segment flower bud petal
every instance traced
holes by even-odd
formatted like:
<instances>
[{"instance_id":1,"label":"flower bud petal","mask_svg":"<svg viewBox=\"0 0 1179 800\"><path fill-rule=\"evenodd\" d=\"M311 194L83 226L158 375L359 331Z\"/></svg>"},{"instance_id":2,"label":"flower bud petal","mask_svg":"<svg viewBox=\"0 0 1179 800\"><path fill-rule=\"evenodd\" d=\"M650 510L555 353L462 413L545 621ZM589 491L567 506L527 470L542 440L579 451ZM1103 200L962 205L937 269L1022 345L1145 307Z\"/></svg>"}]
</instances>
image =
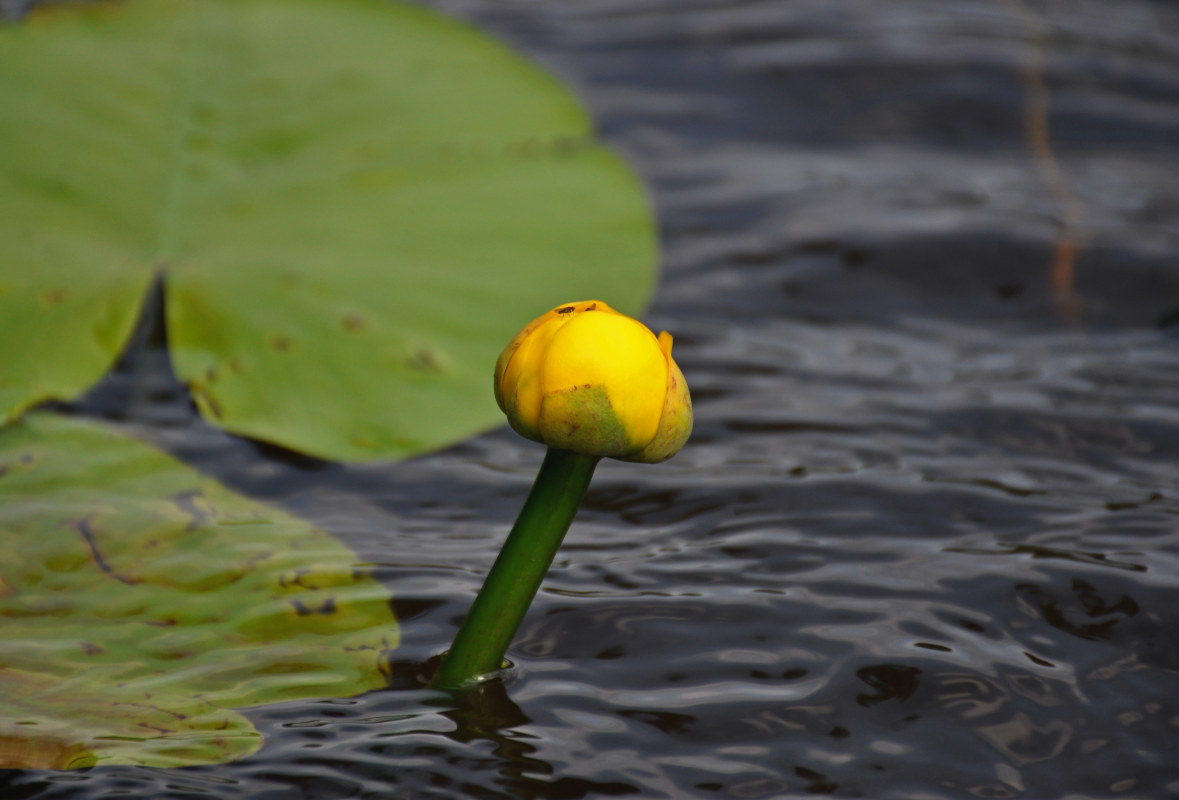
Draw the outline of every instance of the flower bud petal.
<instances>
[{"instance_id":1,"label":"flower bud petal","mask_svg":"<svg viewBox=\"0 0 1179 800\"><path fill-rule=\"evenodd\" d=\"M649 463L657 463L668 459L681 449L691 434L693 423L692 404L687 384L678 366L671 357L672 337L666 331L659 334L659 342L665 353L670 369L664 403L657 433L650 443L640 451L622 460Z\"/></svg>"},{"instance_id":2,"label":"flower bud petal","mask_svg":"<svg viewBox=\"0 0 1179 800\"><path fill-rule=\"evenodd\" d=\"M691 400L683 376L671 357L671 337L663 332L658 338L639 322L617 312L598 300L563 305L532 321L507 346L496 363L494 396L514 429L522 435L556 448L592 455L651 462L664 460L680 449L690 433L692 422Z\"/></svg>"}]
</instances>

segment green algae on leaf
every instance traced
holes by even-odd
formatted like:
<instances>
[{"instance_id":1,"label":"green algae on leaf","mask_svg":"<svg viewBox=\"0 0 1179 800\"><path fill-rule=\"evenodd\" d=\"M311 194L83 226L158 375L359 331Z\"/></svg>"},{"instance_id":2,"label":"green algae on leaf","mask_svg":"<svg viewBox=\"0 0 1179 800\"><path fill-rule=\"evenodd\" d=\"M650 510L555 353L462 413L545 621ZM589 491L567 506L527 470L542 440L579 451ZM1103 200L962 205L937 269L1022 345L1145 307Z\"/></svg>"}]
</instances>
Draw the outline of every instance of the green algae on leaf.
<instances>
[{"instance_id":1,"label":"green algae on leaf","mask_svg":"<svg viewBox=\"0 0 1179 800\"><path fill-rule=\"evenodd\" d=\"M109 368L127 338L153 275L163 275L167 332L174 366L206 418L230 431L327 458L349 460L404 457L443 446L502 423L486 385L500 346L524 320L567 298L598 296L630 314L641 310L653 288L655 232L643 190L624 162L593 137L591 122L572 94L556 80L485 34L417 7L378 0L129 0L32 11L27 22L0 26L0 290L0 338L12 344L0 362L0 422L49 398L69 399L83 392Z\"/></svg>"},{"instance_id":2,"label":"green algae on leaf","mask_svg":"<svg viewBox=\"0 0 1179 800\"><path fill-rule=\"evenodd\" d=\"M350 696L387 685L385 652L398 644L398 630L385 589L358 566L356 556L336 540L281 511L246 499L146 445L92 423L36 412L0 432L0 765L60 768L116 763L170 766L231 760L252 753L262 741L238 709L295 698Z\"/></svg>"}]
</instances>

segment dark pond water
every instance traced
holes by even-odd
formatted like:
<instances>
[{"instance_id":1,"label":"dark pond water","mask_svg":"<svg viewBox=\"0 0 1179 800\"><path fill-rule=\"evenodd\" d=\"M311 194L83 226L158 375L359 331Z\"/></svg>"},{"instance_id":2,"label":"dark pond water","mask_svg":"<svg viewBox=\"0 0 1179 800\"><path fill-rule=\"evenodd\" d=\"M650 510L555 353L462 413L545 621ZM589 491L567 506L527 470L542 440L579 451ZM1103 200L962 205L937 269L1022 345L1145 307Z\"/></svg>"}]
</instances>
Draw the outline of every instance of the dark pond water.
<instances>
[{"instance_id":1,"label":"dark pond water","mask_svg":"<svg viewBox=\"0 0 1179 800\"><path fill-rule=\"evenodd\" d=\"M499 33L579 87L602 128L647 180L661 219L666 254L662 284L648 322L671 331L696 401L697 433L682 454L658 468L606 462L510 654L515 668L461 703L420 689L422 664L449 643L533 478L542 450L503 430L410 463L347 467L304 460L219 435L197 420L150 347L77 408L117 419L244 492L289 508L344 538L395 593L405 633L395 689L349 700L291 703L250 712L269 742L257 756L230 766L169 771L114 767L75 773L9 772L1 779L4 798L580 798L585 797L1160 798L1179 796L1179 13L1175 2L945 0L738 2L456 0L439 6Z\"/></svg>"}]
</instances>

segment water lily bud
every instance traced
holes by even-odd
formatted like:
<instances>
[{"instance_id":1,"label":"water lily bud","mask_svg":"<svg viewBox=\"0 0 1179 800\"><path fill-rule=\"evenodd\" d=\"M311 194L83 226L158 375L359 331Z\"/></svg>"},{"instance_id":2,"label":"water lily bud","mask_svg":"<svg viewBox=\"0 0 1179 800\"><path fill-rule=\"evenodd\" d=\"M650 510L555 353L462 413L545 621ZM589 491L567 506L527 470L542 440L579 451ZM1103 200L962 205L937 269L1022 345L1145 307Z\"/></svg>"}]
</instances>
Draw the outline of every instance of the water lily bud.
<instances>
[{"instance_id":1,"label":"water lily bud","mask_svg":"<svg viewBox=\"0 0 1179 800\"><path fill-rule=\"evenodd\" d=\"M658 462L671 457L683 446L691 431L693 418L690 396L682 374L671 355L672 337L664 331L657 337L640 322L617 312L602 301L586 301L559 306L528 324L504 349L495 368L495 397L513 428L521 435L559 449L638 462Z\"/></svg>"}]
</instances>

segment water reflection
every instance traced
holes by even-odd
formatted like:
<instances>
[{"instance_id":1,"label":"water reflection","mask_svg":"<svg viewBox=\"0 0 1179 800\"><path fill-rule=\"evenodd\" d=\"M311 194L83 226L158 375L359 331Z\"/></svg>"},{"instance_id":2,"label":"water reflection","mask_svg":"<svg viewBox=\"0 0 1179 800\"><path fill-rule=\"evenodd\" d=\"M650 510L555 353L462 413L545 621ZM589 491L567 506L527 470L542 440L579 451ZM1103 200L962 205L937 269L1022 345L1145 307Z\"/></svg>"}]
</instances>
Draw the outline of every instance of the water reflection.
<instances>
[{"instance_id":1,"label":"water reflection","mask_svg":"<svg viewBox=\"0 0 1179 800\"><path fill-rule=\"evenodd\" d=\"M860 668L855 675L873 689L872 693L862 692L856 696L856 702L862 706L869 707L877 703L890 700L904 701L912 697L917 688L921 670L913 666L893 664L883 664Z\"/></svg>"}]
</instances>

